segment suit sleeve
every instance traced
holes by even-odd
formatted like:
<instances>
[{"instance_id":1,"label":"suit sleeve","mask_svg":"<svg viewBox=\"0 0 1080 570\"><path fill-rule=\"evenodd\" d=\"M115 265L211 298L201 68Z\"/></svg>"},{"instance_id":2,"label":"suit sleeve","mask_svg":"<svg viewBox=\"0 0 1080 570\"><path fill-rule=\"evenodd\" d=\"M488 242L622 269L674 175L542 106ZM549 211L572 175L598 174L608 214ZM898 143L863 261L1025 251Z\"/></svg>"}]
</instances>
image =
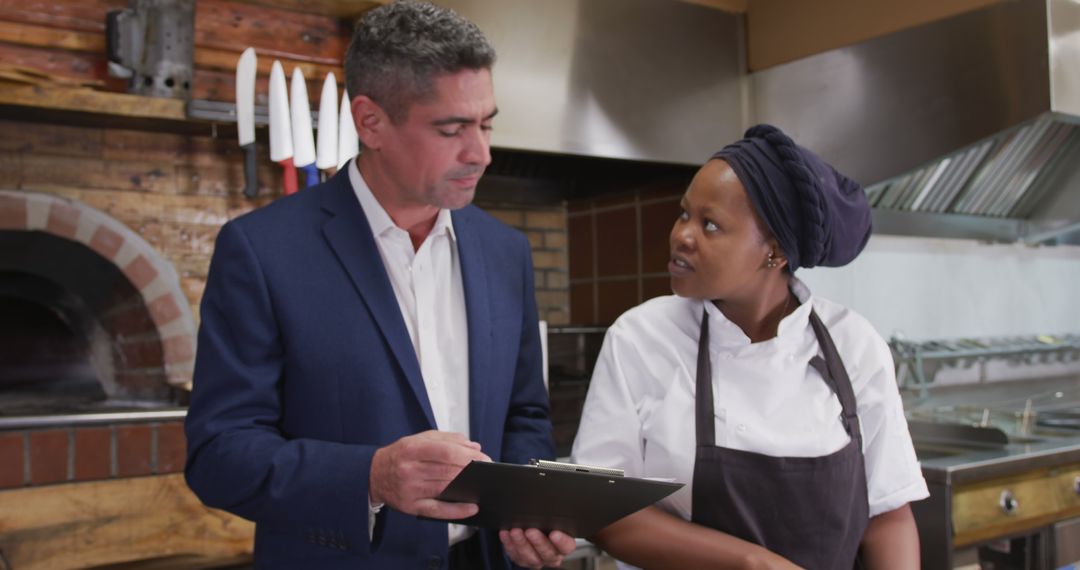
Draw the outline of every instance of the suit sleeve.
<instances>
[{"instance_id":1,"label":"suit sleeve","mask_svg":"<svg viewBox=\"0 0 1080 570\"><path fill-rule=\"evenodd\" d=\"M201 306L201 321L191 401L185 425L189 445L185 474L190 487L207 506L224 509L275 531L303 534L310 540L338 542L347 548L369 549L378 543L379 532L369 541L367 493L373 447L285 437L279 426L282 413L281 386L284 380L285 355L270 288L251 243L237 223L226 224L218 237Z\"/></svg>"},{"instance_id":2,"label":"suit sleeve","mask_svg":"<svg viewBox=\"0 0 1080 570\"><path fill-rule=\"evenodd\" d=\"M531 252L528 242L522 235L520 242L522 251L523 313L521 338L515 370L514 383L504 430L503 446L501 457L504 462L522 464L533 458L550 460L555 454L549 410L548 395L542 374L542 355Z\"/></svg>"}]
</instances>

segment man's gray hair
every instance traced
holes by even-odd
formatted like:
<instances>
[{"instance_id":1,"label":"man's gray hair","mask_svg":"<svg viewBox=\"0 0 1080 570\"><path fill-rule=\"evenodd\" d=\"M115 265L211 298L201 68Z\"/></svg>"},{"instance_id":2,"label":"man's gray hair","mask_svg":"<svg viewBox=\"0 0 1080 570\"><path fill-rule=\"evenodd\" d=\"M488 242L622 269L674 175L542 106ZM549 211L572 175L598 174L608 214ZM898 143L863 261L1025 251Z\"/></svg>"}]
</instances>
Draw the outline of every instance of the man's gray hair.
<instances>
[{"instance_id":1,"label":"man's gray hair","mask_svg":"<svg viewBox=\"0 0 1080 570\"><path fill-rule=\"evenodd\" d=\"M344 62L346 85L350 97L365 95L385 110L395 124L405 120L411 104L433 96L435 77L465 70L491 69L495 61L495 51L478 27L454 11L425 2L409 0L398 0L369 11L356 25Z\"/></svg>"}]
</instances>

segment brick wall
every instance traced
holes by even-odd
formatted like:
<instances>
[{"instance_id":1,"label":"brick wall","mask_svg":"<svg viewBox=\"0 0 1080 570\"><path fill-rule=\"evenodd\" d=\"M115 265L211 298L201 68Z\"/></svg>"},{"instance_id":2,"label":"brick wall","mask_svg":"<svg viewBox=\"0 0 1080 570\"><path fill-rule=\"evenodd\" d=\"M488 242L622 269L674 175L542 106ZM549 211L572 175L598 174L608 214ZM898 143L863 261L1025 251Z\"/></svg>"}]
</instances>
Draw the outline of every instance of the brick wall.
<instances>
[{"instance_id":1,"label":"brick wall","mask_svg":"<svg viewBox=\"0 0 1080 570\"><path fill-rule=\"evenodd\" d=\"M670 283L666 267L669 259L669 233L680 211L679 202L688 180L653 185L611 196L569 202L568 213L570 323L609 325L623 312L649 298L670 294Z\"/></svg>"},{"instance_id":2,"label":"brick wall","mask_svg":"<svg viewBox=\"0 0 1080 570\"><path fill-rule=\"evenodd\" d=\"M281 171L263 155L259 164L260 196L252 201L240 195L243 180L242 159L234 140L156 132L85 127L0 120L0 189L39 191L77 199L119 221L138 234L175 266L182 290L196 317L217 232L226 221L267 203L280 195ZM491 202L480 205L508 224L527 233L533 248L538 302L541 316L555 323L569 322L567 265L566 211L564 206L524 206Z\"/></svg>"},{"instance_id":3,"label":"brick wall","mask_svg":"<svg viewBox=\"0 0 1080 570\"><path fill-rule=\"evenodd\" d=\"M186 448L181 420L158 423L106 425L102 426L54 427L40 429L0 431L0 490L20 487L180 472L183 468Z\"/></svg>"},{"instance_id":4,"label":"brick wall","mask_svg":"<svg viewBox=\"0 0 1080 570\"><path fill-rule=\"evenodd\" d=\"M532 245L536 293L539 316L553 325L568 324L570 315L567 241L567 212L565 206L523 206L478 202L478 205L506 224L524 232Z\"/></svg>"}]
</instances>

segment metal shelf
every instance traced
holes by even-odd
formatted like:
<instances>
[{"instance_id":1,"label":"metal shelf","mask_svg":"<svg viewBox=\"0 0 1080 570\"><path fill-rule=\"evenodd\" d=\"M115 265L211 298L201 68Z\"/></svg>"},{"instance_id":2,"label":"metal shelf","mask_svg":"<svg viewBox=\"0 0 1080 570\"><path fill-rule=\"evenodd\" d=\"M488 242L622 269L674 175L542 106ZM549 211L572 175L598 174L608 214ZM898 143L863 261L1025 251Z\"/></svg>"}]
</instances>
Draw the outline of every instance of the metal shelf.
<instances>
[{"instance_id":1,"label":"metal shelf","mask_svg":"<svg viewBox=\"0 0 1080 570\"><path fill-rule=\"evenodd\" d=\"M921 398L926 398L928 386L933 379L933 374L926 373L926 364L931 361L953 361L957 363L973 359L981 362L993 359L1032 359L1049 355L1063 358L1067 355L1080 358L1080 335L1069 334L1058 336L1045 335L1003 338L936 340L914 342L893 338L888 342L896 360L898 384L902 387L916 387Z\"/></svg>"}]
</instances>

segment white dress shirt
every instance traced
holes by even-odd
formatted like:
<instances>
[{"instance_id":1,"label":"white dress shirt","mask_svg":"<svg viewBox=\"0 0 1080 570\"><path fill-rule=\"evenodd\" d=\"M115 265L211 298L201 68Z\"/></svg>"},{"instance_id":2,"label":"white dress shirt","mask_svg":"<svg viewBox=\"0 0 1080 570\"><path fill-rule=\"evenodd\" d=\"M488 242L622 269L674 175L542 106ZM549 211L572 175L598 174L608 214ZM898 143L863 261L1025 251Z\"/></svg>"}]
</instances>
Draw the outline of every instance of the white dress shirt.
<instances>
[{"instance_id":1,"label":"white dress shirt","mask_svg":"<svg viewBox=\"0 0 1080 570\"><path fill-rule=\"evenodd\" d=\"M862 429L870 517L929 496L909 434L895 378L891 354L885 342L862 316L833 302L813 298L804 284L793 278L792 290L802 304L781 322L776 339L754 343L710 302L670 296L653 299L623 314L608 331L595 368L571 456L576 463L622 468L629 476L671 478L687 485L661 502L658 506L687 520L691 519L693 473L695 460L695 374L702 309L708 312L713 379L716 446L775 456L818 457L838 451L851 440L840 421L841 405L827 383L807 362L821 351L808 319L811 305L828 328L851 379Z\"/></svg>"},{"instance_id":2,"label":"white dress shirt","mask_svg":"<svg viewBox=\"0 0 1080 570\"><path fill-rule=\"evenodd\" d=\"M397 226L372 193L353 160L349 165L349 178L369 224L404 320L417 358L437 428L441 431L456 432L469 437L469 370L467 316L461 271L452 219L449 210L440 209L433 228L419 249L415 249L407 231ZM470 527L450 524L450 545L472 535ZM372 505L369 514L369 530L374 528L374 516L383 505Z\"/></svg>"}]
</instances>

